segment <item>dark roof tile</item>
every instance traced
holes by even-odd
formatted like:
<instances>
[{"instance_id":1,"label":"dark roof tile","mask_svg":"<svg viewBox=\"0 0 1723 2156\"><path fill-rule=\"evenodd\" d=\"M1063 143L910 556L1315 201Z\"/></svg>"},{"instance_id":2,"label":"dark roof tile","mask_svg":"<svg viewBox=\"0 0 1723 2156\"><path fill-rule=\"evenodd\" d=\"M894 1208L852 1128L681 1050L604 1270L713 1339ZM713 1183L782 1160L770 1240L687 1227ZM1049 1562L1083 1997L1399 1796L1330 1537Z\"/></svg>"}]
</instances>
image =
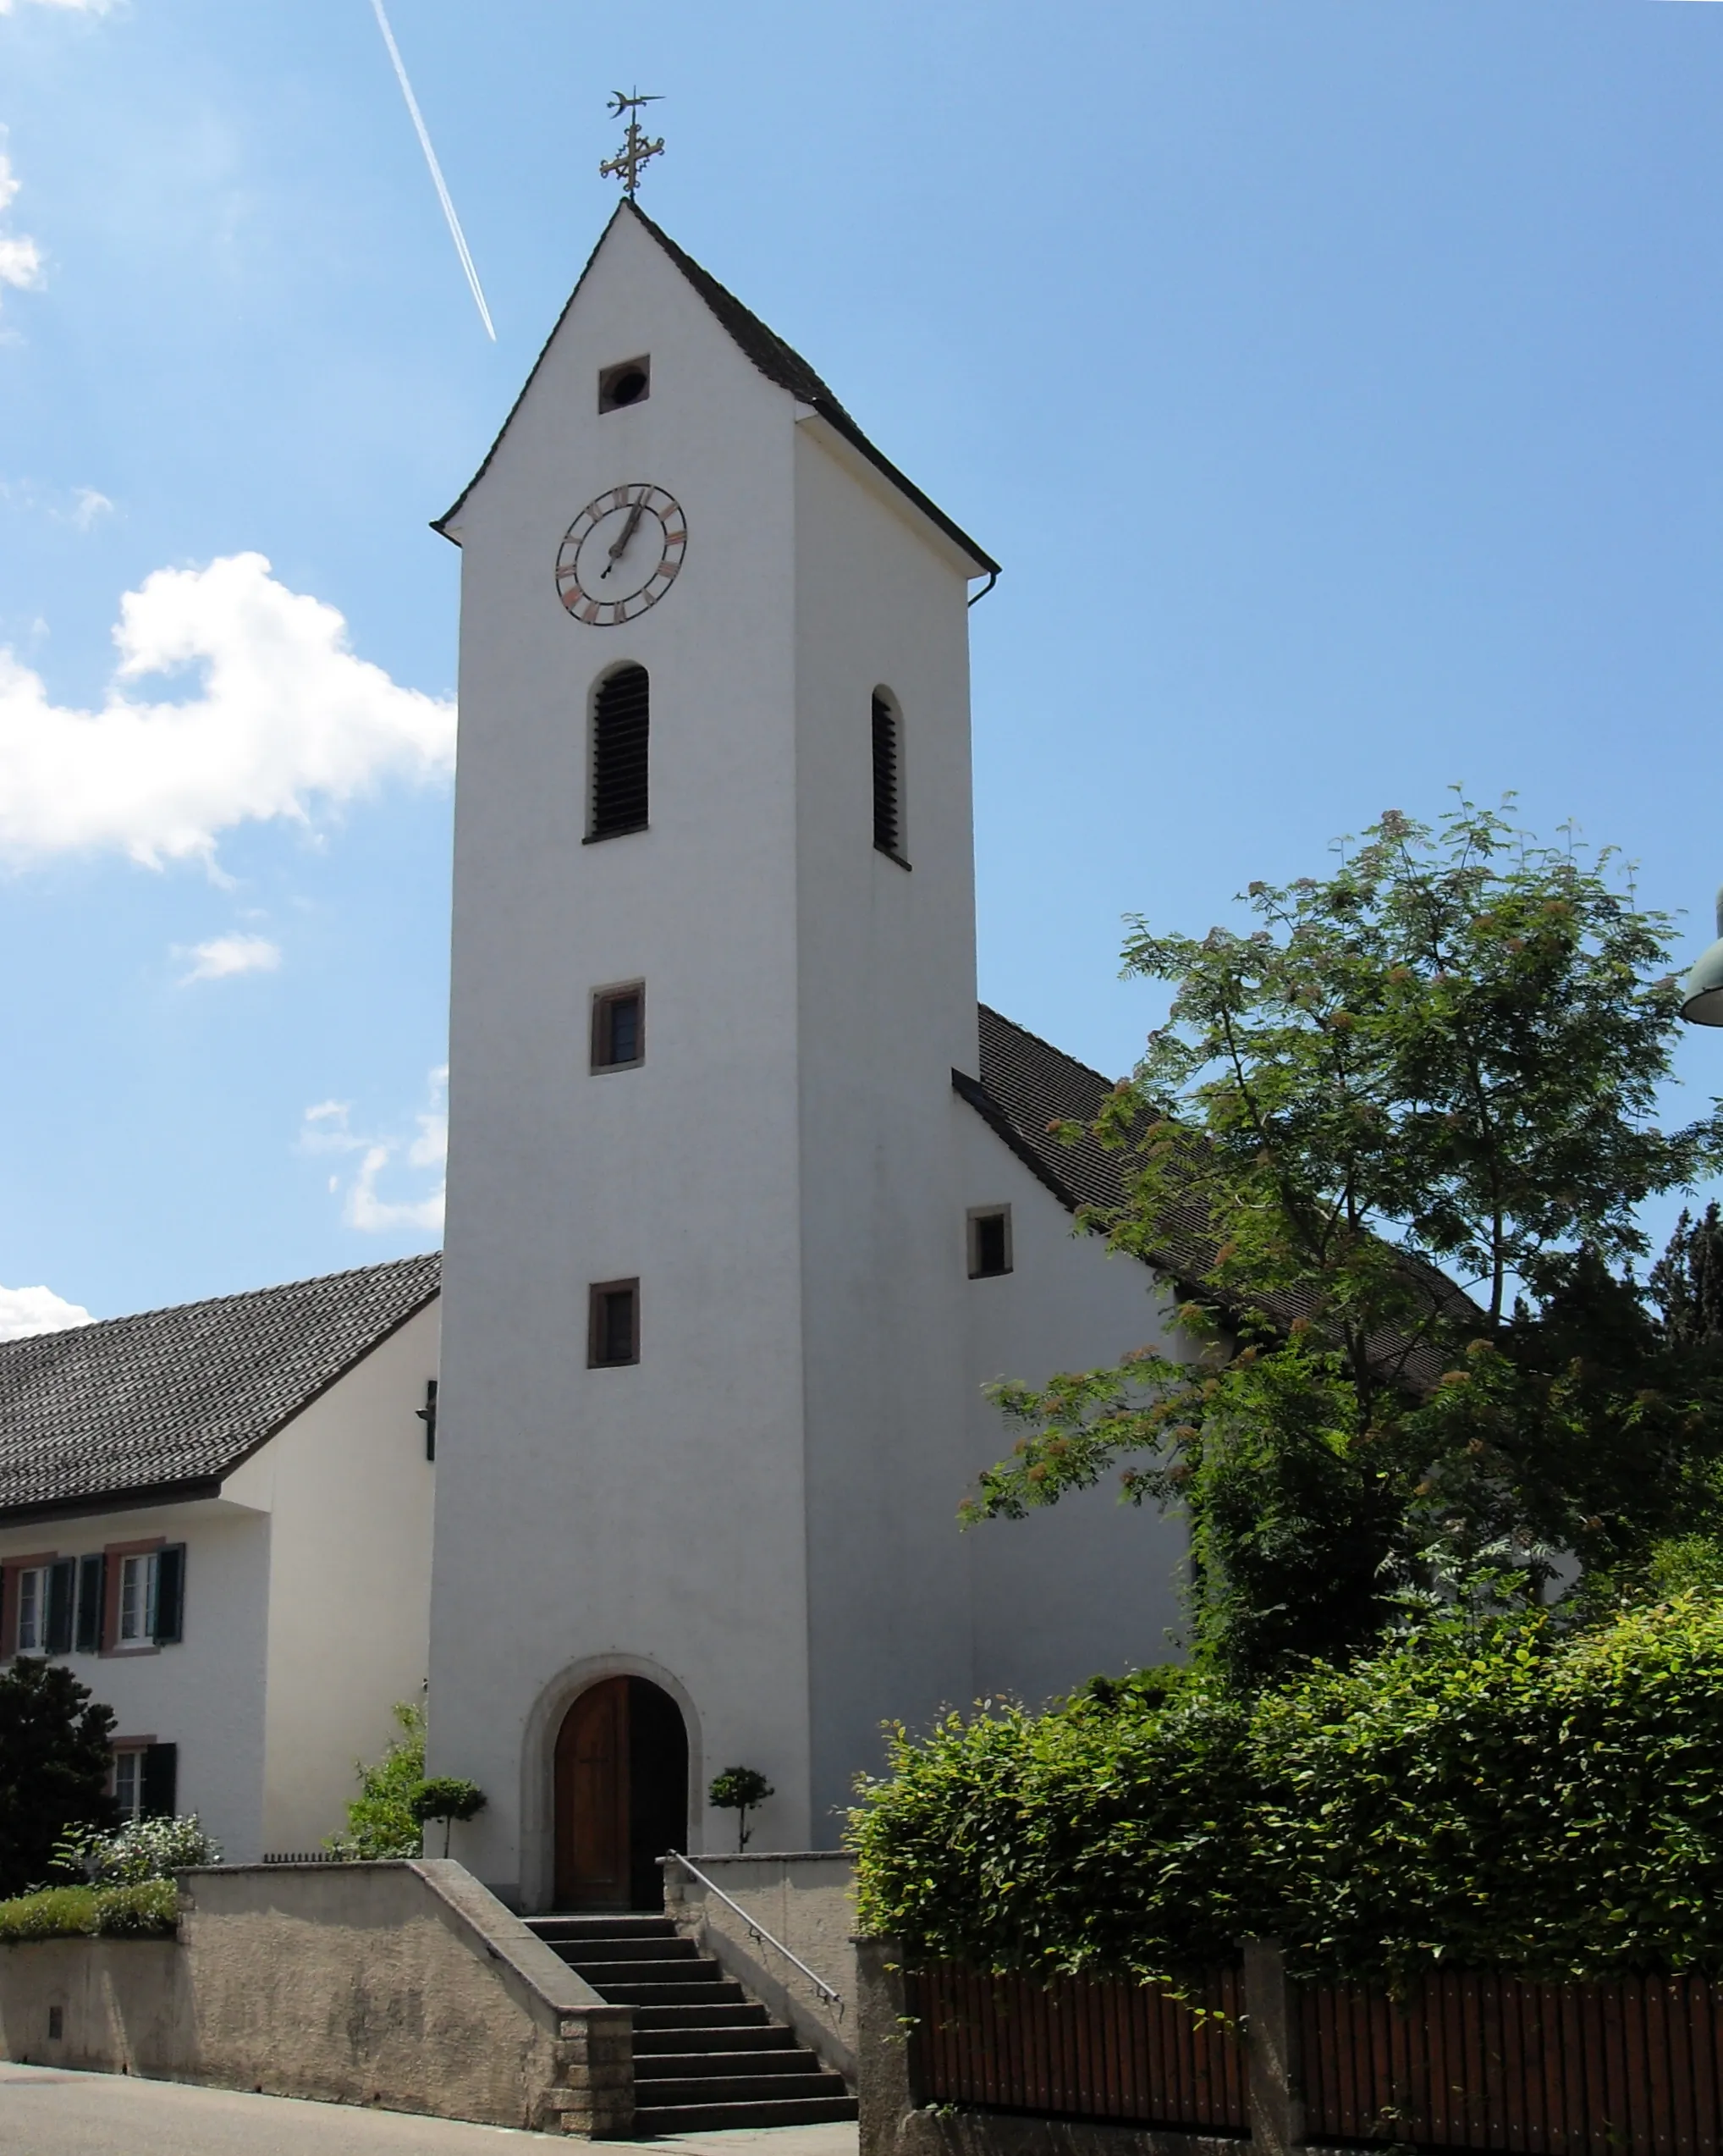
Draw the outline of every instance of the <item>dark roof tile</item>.
<instances>
[{"instance_id":1,"label":"dark roof tile","mask_svg":"<svg viewBox=\"0 0 1723 2156\"><path fill-rule=\"evenodd\" d=\"M44 1513L95 1510L106 1503L132 1504L212 1487L437 1295L441 1260L435 1253L286 1285L0 1343L0 1525Z\"/></svg>"}]
</instances>

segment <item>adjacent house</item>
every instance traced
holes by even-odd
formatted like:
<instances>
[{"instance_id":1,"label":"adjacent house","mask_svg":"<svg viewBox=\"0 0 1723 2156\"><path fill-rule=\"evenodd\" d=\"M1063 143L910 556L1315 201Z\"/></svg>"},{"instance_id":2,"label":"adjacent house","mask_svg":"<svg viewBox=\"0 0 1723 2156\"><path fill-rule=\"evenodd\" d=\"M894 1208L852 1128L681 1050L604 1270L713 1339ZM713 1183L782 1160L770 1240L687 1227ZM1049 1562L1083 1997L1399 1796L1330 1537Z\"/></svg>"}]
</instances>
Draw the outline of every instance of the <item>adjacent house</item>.
<instances>
[{"instance_id":1,"label":"adjacent house","mask_svg":"<svg viewBox=\"0 0 1723 2156\"><path fill-rule=\"evenodd\" d=\"M376 1756L392 1734L391 1704L421 1697L427 1668L440 1265L433 1254L0 1344L0 1658L23 1652L62 1657L116 1714L113 1789L125 1813L197 1811L233 1861L311 1849L341 1825L357 1756Z\"/></svg>"}]
</instances>

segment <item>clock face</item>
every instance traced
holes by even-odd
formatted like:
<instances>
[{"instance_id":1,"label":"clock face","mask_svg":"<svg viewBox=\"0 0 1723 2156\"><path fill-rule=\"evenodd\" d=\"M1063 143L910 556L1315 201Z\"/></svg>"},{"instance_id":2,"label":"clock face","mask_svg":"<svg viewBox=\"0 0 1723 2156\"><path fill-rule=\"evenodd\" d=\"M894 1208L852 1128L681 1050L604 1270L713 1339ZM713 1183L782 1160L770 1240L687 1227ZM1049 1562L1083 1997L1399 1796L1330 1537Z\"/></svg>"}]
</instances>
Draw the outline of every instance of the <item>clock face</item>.
<instances>
[{"instance_id":1,"label":"clock face","mask_svg":"<svg viewBox=\"0 0 1723 2156\"><path fill-rule=\"evenodd\" d=\"M610 626L634 619L662 598L678 574L686 549L686 520L676 500L663 489L643 482L617 486L592 501L570 527L559 550L555 574L561 603L575 619L592 626Z\"/></svg>"}]
</instances>

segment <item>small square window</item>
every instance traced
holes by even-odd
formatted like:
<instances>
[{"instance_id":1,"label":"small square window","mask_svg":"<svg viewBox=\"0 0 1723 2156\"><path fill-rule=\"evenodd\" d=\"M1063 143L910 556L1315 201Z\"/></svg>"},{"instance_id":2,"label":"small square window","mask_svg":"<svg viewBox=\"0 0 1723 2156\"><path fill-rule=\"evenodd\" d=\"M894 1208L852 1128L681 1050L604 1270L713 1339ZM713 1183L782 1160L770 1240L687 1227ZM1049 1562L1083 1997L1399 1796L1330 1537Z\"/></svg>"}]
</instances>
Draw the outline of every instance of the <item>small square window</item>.
<instances>
[{"instance_id":1,"label":"small square window","mask_svg":"<svg viewBox=\"0 0 1723 2156\"><path fill-rule=\"evenodd\" d=\"M1010 1206L993 1206L970 1210L968 1216L968 1271L971 1278L995 1277L1009 1273L1013 1270Z\"/></svg>"},{"instance_id":2,"label":"small square window","mask_svg":"<svg viewBox=\"0 0 1723 2156\"><path fill-rule=\"evenodd\" d=\"M627 407L647 400L650 394L650 356L640 356L602 370L599 376L598 409L601 413Z\"/></svg>"},{"instance_id":3,"label":"small square window","mask_svg":"<svg viewBox=\"0 0 1723 2156\"><path fill-rule=\"evenodd\" d=\"M644 987L640 982L596 992L592 1001L592 1067L594 1072L636 1067L644 1061Z\"/></svg>"},{"instance_id":4,"label":"small square window","mask_svg":"<svg viewBox=\"0 0 1723 2156\"><path fill-rule=\"evenodd\" d=\"M630 1365L639 1361L639 1282L636 1279L594 1284L590 1290L589 1323L589 1367Z\"/></svg>"}]
</instances>

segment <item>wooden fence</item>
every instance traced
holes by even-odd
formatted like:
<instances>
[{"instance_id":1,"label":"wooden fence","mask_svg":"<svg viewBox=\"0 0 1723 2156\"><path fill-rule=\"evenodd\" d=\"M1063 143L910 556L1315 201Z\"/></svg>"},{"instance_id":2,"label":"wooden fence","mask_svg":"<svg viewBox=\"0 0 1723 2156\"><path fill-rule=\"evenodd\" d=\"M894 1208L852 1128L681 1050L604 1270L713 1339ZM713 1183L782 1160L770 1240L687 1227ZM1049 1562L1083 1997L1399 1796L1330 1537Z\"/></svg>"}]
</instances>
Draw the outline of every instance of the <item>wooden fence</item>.
<instances>
[{"instance_id":1,"label":"wooden fence","mask_svg":"<svg viewBox=\"0 0 1723 2156\"><path fill-rule=\"evenodd\" d=\"M1290 1988L1294 2078L1304 2101L1307 2141L1556 2156L1723 2156L1723 1982L1658 1976L1551 1987L1504 1977L1444 1971L1414 1983L1401 2001L1359 1988L1313 1984ZM1060 1979L1048 1984L940 1965L904 1972L912 2100L1236 2135L1248 2132L1247 2065L1239 2022L1250 2009L1240 1971L1214 1970L1183 1999L1122 1982Z\"/></svg>"},{"instance_id":2,"label":"wooden fence","mask_svg":"<svg viewBox=\"0 0 1723 2156\"><path fill-rule=\"evenodd\" d=\"M1452 1971L1415 1982L1403 2003L1360 1989L1316 1985L1299 1989L1308 2137L1313 2141L1391 2141L1451 2149L1529 2152L1531 2156L1719 2156L1719 2104L1723 2087L1723 1988L1700 1978L1648 1977L1556 1987Z\"/></svg>"},{"instance_id":3,"label":"wooden fence","mask_svg":"<svg viewBox=\"0 0 1723 2156\"><path fill-rule=\"evenodd\" d=\"M917 2104L955 2103L1003 2109L1240 2134L1247 2128L1245 2068L1237 2027L1242 1990L1236 1970L1217 1970L1192 1992L1192 2003L1124 1982L1061 1978L1045 1984L1019 1977L979 1974L948 1964L905 1971L906 2009L913 2023L910 2043L910 2082Z\"/></svg>"}]
</instances>

